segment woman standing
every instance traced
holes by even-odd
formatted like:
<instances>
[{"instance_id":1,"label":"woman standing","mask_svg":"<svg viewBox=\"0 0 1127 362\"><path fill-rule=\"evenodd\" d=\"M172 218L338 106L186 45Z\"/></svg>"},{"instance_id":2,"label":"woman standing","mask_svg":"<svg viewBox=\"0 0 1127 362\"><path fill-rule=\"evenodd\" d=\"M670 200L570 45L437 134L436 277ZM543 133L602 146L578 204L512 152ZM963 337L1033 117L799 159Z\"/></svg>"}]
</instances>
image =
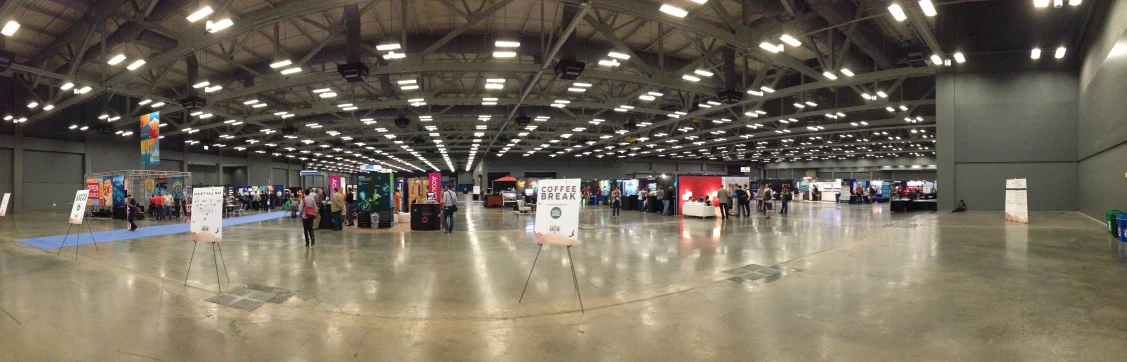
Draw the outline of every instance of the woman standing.
<instances>
[{"instance_id":1,"label":"woman standing","mask_svg":"<svg viewBox=\"0 0 1127 362\"><path fill-rule=\"evenodd\" d=\"M299 191L299 197L301 200L299 204L299 209L302 215L303 233L306 246L309 247L315 245L315 235L313 229L313 225L319 211L318 203L312 195L312 190L310 190L310 194L303 197Z\"/></svg>"},{"instance_id":2,"label":"woman standing","mask_svg":"<svg viewBox=\"0 0 1127 362\"><path fill-rule=\"evenodd\" d=\"M612 207L612 219L616 219L620 216L621 204L621 192L618 190L617 185L612 185L611 190L609 196L609 200Z\"/></svg>"}]
</instances>

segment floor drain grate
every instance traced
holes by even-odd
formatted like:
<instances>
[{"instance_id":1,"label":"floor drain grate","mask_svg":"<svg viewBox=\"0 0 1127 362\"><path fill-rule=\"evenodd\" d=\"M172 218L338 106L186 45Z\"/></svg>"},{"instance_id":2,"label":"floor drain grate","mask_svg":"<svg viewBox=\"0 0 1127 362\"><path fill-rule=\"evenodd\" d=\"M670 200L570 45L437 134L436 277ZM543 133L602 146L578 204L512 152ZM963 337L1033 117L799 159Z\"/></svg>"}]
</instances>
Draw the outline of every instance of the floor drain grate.
<instances>
[{"instance_id":1,"label":"floor drain grate","mask_svg":"<svg viewBox=\"0 0 1127 362\"><path fill-rule=\"evenodd\" d=\"M253 284L248 284L236 287L229 290L225 293L217 295L206 300L206 301L218 304L248 311L252 311L263 304L268 303L280 304L284 302L295 295L295 292L285 289Z\"/></svg>"},{"instance_id":2,"label":"floor drain grate","mask_svg":"<svg viewBox=\"0 0 1127 362\"><path fill-rule=\"evenodd\" d=\"M773 282L783 277L795 274L801 271L800 269L787 268L779 266L770 266L770 267L754 264L750 264L741 267L723 271L734 276L727 279L737 283L748 285L759 285Z\"/></svg>"}]
</instances>

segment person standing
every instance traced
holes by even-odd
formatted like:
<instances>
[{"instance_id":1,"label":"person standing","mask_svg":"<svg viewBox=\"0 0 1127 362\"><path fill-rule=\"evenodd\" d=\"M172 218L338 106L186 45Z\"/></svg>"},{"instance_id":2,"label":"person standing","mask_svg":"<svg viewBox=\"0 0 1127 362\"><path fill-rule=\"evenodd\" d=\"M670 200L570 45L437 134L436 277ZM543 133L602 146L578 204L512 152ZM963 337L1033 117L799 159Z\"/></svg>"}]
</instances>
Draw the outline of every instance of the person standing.
<instances>
[{"instance_id":1,"label":"person standing","mask_svg":"<svg viewBox=\"0 0 1127 362\"><path fill-rule=\"evenodd\" d=\"M126 209L128 224L129 231L134 231L138 228L135 223L136 214L139 206L135 200L132 195L127 195L126 204Z\"/></svg>"},{"instance_id":2,"label":"person standing","mask_svg":"<svg viewBox=\"0 0 1127 362\"><path fill-rule=\"evenodd\" d=\"M669 186L665 194L664 207L664 215L674 215L673 205L676 198L676 192L672 186Z\"/></svg>"},{"instance_id":3,"label":"person standing","mask_svg":"<svg viewBox=\"0 0 1127 362\"><path fill-rule=\"evenodd\" d=\"M443 223L445 227L444 233L452 233L454 226L454 214L457 210L457 196L453 189L453 185L447 185L441 199L444 206L443 215Z\"/></svg>"},{"instance_id":4,"label":"person standing","mask_svg":"<svg viewBox=\"0 0 1127 362\"><path fill-rule=\"evenodd\" d=\"M335 187L332 191L332 193L330 209L332 213L334 231L341 231L343 227L342 220L342 213L345 208L345 201L342 193L339 187Z\"/></svg>"},{"instance_id":5,"label":"person standing","mask_svg":"<svg viewBox=\"0 0 1127 362\"><path fill-rule=\"evenodd\" d=\"M163 214L164 219L172 219L172 209L174 204L171 194L165 193L162 197L162 202L161 202Z\"/></svg>"},{"instance_id":6,"label":"person standing","mask_svg":"<svg viewBox=\"0 0 1127 362\"><path fill-rule=\"evenodd\" d=\"M745 213L745 210L747 202L747 191L741 187L743 186L737 185L735 189L735 200L737 207L737 212L736 217L743 217L750 216L749 213Z\"/></svg>"},{"instance_id":7,"label":"person standing","mask_svg":"<svg viewBox=\"0 0 1127 362\"><path fill-rule=\"evenodd\" d=\"M726 187L722 187L717 191L717 195L716 199L719 204L720 211L722 220L726 220L729 216L728 209L728 205L730 204L731 200L728 189Z\"/></svg>"},{"instance_id":8,"label":"person standing","mask_svg":"<svg viewBox=\"0 0 1127 362\"><path fill-rule=\"evenodd\" d=\"M659 209L658 213L665 213L665 207L666 203L665 198L665 192L664 188L658 187L655 193L655 203L653 206L654 209Z\"/></svg>"},{"instance_id":9,"label":"person standing","mask_svg":"<svg viewBox=\"0 0 1127 362\"><path fill-rule=\"evenodd\" d=\"M764 208L764 212L766 216L766 219L771 219L770 212L773 206L772 204L773 196L773 191L769 185L764 185L764 189L762 193L763 194Z\"/></svg>"},{"instance_id":10,"label":"person standing","mask_svg":"<svg viewBox=\"0 0 1127 362\"><path fill-rule=\"evenodd\" d=\"M783 189L781 193L781 201L782 205L780 210L780 214L788 214L789 208L788 210L788 205L790 200L792 196L792 191L789 185L784 185Z\"/></svg>"},{"instance_id":11,"label":"person standing","mask_svg":"<svg viewBox=\"0 0 1127 362\"><path fill-rule=\"evenodd\" d=\"M299 209L302 216L303 234L306 246L309 247L315 245L314 223L319 213L318 210L318 204L313 194L312 189L310 189L308 194L303 197L301 193L299 193L299 197L301 200L299 204Z\"/></svg>"},{"instance_id":12,"label":"person standing","mask_svg":"<svg viewBox=\"0 0 1127 362\"><path fill-rule=\"evenodd\" d=\"M621 193L619 189L618 191L617 185L612 185L608 196L609 201L612 207L612 219L616 219L620 216L621 204Z\"/></svg>"},{"instance_id":13,"label":"person standing","mask_svg":"<svg viewBox=\"0 0 1127 362\"><path fill-rule=\"evenodd\" d=\"M355 207L355 203L354 190L350 188L346 194L344 199L345 203L345 218L347 226L353 226L354 222L353 218L353 214Z\"/></svg>"},{"instance_id":14,"label":"person standing","mask_svg":"<svg viewBox=\"0 0 1127 362\"><path fill-rule=\"evenodd\" d=\"M315 202L315 206L318 212L316 214L313 227L315 229L320 229L320 224L322 216L320 212L321 209L324 205L325 199L323 190L317 190L314 197Z\"/></svg>"}]
</instances>

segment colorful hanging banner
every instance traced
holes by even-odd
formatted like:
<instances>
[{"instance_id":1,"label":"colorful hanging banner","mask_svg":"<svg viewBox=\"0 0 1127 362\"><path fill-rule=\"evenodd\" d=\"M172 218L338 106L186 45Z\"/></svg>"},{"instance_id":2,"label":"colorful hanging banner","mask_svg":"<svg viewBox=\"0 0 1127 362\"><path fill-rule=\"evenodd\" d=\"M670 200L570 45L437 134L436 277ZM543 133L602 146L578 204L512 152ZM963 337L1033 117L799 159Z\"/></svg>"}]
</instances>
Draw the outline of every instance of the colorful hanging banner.
<instances>
[{"instance_id":1,"label":"colorful hanging banner","mask_svg":"<svg viewBox=\"0 0 1127 362\"><path fill-rule=\"evenodd\" d=\"M341 187L341 177L338 175L331 175L329 179L330 183L328 192L329 191L335 192L338 189L344 191Z\"/></svg>"},{"instance_id":2,"label":"colorful hanging banner","mask_svg":"<svg viewBox=\"0 0 1127 362\"><path fill-rule=\"evenodd\" d=\"M112 192L113 202L114 207L126 207L126 193L127 187L126 187L124 175L117 175L111 177L113 190ZM85 198L82 200L85 201Z\"/></svg>"},{"instance_id":3,"label":"colorful hanging banner","mask_svg":"<svg viewBox=\"0 0 1127 362\"><path fill-rule=\"evenodd\" d=\"M101 185L99 189L100 193L99 197L101 201L100 205L103 207L108 207L113 206L113 191L112 176L103 176L101 181Z\"/></svg>"},{"instance_id":4,"label":"colorful hanging banner","mask_svg":"<svg viewBox=\"0 0 1127 362\"><path fill-rule=\"evenodd\" d=\"M158 165L160 162L159 143L160 131L159 133L160 123L160 116L158 111L140 116L140 127L141 165L145 166Z\"/></svg>"},{"instance_id":5,"label":"colorful hanging banner","mask_svg":"<svg viewBox=\"0 0 1127 362\"><path fill-rule=\"evenodd\" d=\"M87 178L86 183L86 188L89 192L87 201L89 206L102 206L100 198L101 193L100 190L100 184L96 178Z\"/></svg>"},{"instance_id":6,"label":"colorful hanging banner","mask_svg":"<svg viewBox=\"0 0 1127 362\"><path fill-rule=\"evenodd\" d=\"M169 178L168 188L172 195L176 199L180 199L184 197L184 189L185 191L184 178L180 177Z\"/></svg>"},{"instance_id":7,"label":"colorful hanging banner","mask_svg":"<svg viewBox=\"0 0 1127 362\"><path fill-rule=\"evenodd\" d=\"M432 193L435 195L439 195L441 191L441 173L428 173L428 194Z\"/></svg>"}]
</instances>

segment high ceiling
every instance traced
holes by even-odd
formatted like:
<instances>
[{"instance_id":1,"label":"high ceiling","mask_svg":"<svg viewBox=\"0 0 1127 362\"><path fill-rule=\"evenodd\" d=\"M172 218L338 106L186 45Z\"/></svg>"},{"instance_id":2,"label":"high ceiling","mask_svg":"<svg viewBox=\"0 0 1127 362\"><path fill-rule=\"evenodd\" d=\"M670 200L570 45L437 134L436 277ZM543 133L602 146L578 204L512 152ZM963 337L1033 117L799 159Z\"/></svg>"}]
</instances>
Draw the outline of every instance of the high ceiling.
<instances>
[{"instance_id":1,"label":"high ceiling","mask_svg":"<svg viewBox=\"0 0 1127 362\"><path fill-rule=\"evenodd\" d=\"M48 126L111 126L129 139L139 114L160 110L166 143L223 148L225 153L257 152L318 167L352 169L359 164L374 164L406 171L469 169L482 159L542 155L599 158L654 157L763 162L787 160L906 156L933 152L934 75L941 67L927 62L932 53L950 60L955 51L983 51L964 44L938 44L935 17L926 16L916 1L902 1L908 20L896 21L884 1L830 0L668 0L664 3L642 0L243 0L183 1L161 0L6 0L0 7L0 24L15 18L21 26L14 36L0 37L4 49L17 55L11 71L24 86L21 96L3 109L25 129ZM346 82L336 66L357 61L367 64L371 73L363 82ZM559 78L554 68L560 60L587 62L581 76L575 81ZM984 5L963 1L936 3L941 17ZM180 101L195 94L207 100L203 110L185 112ZM729 88L744 98L723 104L718 98ZM233 25L211 33L205 23L227 20ZM214 12L192 23L188 17L206 6ZM688 12L683 18L660 10L666 4ZM50 110L26 107L32 101L56 106ZM785 33L802 43L796 47L779 39ZM516 48L499 47L498 41L519 42ZM111 66L106 62L121 53L126 59ZM401 117L410 121L404 128L395 124ZM291 65L272 68L280 60ZM89 93L73 93L89 85Z\"/></svg>"}]
</instances>

